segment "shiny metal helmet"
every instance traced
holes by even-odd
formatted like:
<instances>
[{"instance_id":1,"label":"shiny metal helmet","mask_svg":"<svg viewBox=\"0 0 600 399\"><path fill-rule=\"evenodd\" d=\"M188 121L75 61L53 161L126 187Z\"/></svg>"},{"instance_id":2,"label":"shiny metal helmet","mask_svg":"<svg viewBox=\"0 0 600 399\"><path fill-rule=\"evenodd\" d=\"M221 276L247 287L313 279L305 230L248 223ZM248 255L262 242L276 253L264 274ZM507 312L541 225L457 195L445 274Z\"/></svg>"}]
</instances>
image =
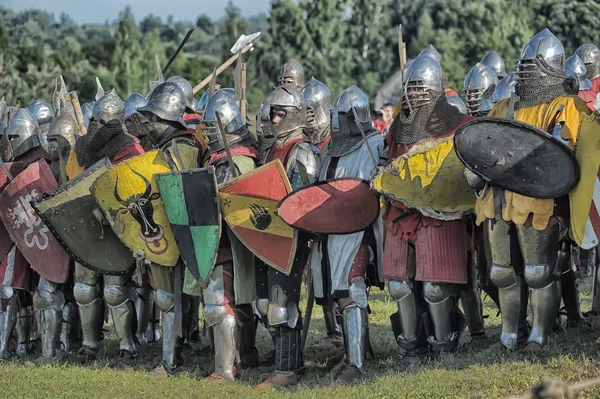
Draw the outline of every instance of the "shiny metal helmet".
<instances>
[{"instance_id":1,"label":"shiny metal helmet","mask_svg":"<svg viewBox=\"0 0 600 399\"><path fill-rule=\"evenodd\" d=\"M492 96L498 84L498 78L495 72L487 66L481 63L477 63L468 73L464 81L463 100L467 108L469 115L478 116L487 114L493 106Z\"/></svg>"},{"instance_id":2,"label":"shiny metal helmet","mask_svg":"<svg viewBox=\"0 0 600 399\"><path fill-rule=\"evenodd\" d=\"M171 76L166 82L171 82L176 84L180 87L184 94L186 99L186 110L185 112L190 114L195 113L195 101L193 93L193 88L190 82L184 78L179 76Z\"/></svg>"},{"instance_id":3,"label":"shiny metal helmet","mask_svg":"<svg viewBox=\"0 0 600 399\"><path fill-rule=\"evenodd\" d=\"M581 57L575 54L565 60L565 67L567 75L575 77L577 80L578 86L580 91L588 90L592 87L592 83L590 79L587 78L587 71L585 63Z\"/></svg>"},{"instance_id":4,"label":"shiny metal helmet","mask_svg":"<svg viewBox=\"0 0 600 399\"><path fill-rule=\"evenodd\" d=\"M466 105L460 97L453 95L452 96L448 96L446 97L448 104L449 104L457 108L461 113L466 114L468 113Z\"/></svg>"},{"instance_id":5,"label":"shiny metal helmet","mask_svg":"<svg viewBox=\"0 0 600 399\"><path fill-rule=\"evenodd\" d=\"M124 114L125 118L129 117L136 113L137 113L137 109L146 105L148 101L141 93L133 92L126 99L124 103Z\"/></svg>"},{"instance_id":6,"label":"shiny metal helmet","mask_svg":"<svg viewBox=\"0 0 600 399\"><path fill-rule=\"evenodd\" d=\"M302 90L306 107L307 121L307 129L318 129L330 123L331 113L331 91L326 85L313 77L311 77Z\"/></svg>"},{"instance_id":7,"label":"shiny metal helmet","mask_svg":"<svg viewBox=\"0 0 600 399\"><path fill-rule=\"evenodd\" d=\"M428 46L420 52L418 56L425 55L427 55L433 58L439 63L441 63L441 59L442 59L441 55L437 50L431 43L429 46Z\"/></svg>"},{"instance_id":8,"label":"shiny metal helmet","mask_svg":"<svg viewBox=\"0 0 600 399\"><path fill-rule=\"evenodd\" d=\"M48 124L53 120L55 116L54 112L52 108L48 103L41 99L37 99L32 102L27 108L36 119L40 126Z\"/></svg>"},{"instance_id":9,"label":"shiny metal helmet","mask_svg":"<svg viewBox=\"0 0 600 399\"><path fill-rule=\"evenodd\" d=\"M509 98L515 90L516 80L516 74L513 70L513 72L509 73L506 77L500 80L492 96L492 102L495 104L500 101L504 99Z\"/></svg>"},{"instance_id":10,"label":"shiny metal helmet","mask_svg":"<svg viewBox=\"0 0 600 399\"><path fill-rule=\"evenodd\" d=\"M503 78L507 75L505 68L505 63L501 56L496 52L494 50L490 50L484 55L480 61L480 63L485 65L494 71L497 76L499 80Z\"/></svg>"},{"instance_id":11,"label":"shiny metal helmet","mask_svg":"<svg viewBox=\"0 0 600 399\"><path fill-rule=\"evenodd\" d=\"M81 107L82 115L83 115L86 128L89 126L89 121L92 115L94 105L97 102L93 101L92 102L84 103Z\"/></svg>"},{"instance_id":12,"label":"shiny metal helmet","mask_svg":"<svg viewBox=\"0 0 600 399\"><path fill-rule=\"evenodd\" d=\"M334 101L332 107L332 120L331 122L332 130L340 130L340 124L339 120L340 116L346 115L355 122L356 125L370 124L372 120L371 115L369 101L367 96L361 89L354 85L352 85L342 91L338 97ZM359 120L355 120L352 110L353 106L355 110Z\"/></svg>"},{"instance_id":13,"label":"shiny metal helmet","mask_svg":"<svg viewBox=\"0 0 600 399\"><path fill-rule=\"evenodd\" d=\"M35 118L27 108L20 108L13 116L10 120L6 130L13 153L14 158L18 157L23 154L32 149L42 145L41 139L39 135L39 124Z\"/></svg>"},{"instance_id":14,"label":"shiny metal helmet","mask_svg":"<svg viewBox=\"0 0 600 399\"><path fill-rule=\"evenodd\" d=\"M306 110L303 97L300 92L294 84L288 83L275 88L265 99L264 103L269 105L269 123L272 134L276 137L282 137L295 130L306 127ZM272 118L273 114L277 109L283 109L286 113L285 117L276 125L273 124Z\"/></svg>"},{"instance_id":15,"label":"shiny metal helmet","mask_svg":"<svg viewBox=\"0 0 600 399\"><path fill-rule=\"evenodd\" d=\"M218 113L229 144L234 144L238 142L249 133L243 120L240 111L239 106L231 92L224 89L221 89L214 93L206 107L203 119L203 134L212 152L216 152L222 150L224 146L219 128L218 129L216 113Z\"/></svg>"},{"instance_id":16,"label":"shiny metal helmet","mask_svg":"<svg viewBox=\"0 0 600 399\"><path fill-rule=\"evenodd\" d=\"M564 77L565 73L564 65L565 57L564 47L560 41L549 29L546 28L538 33L526 43L515 66L517 80L525 80L543 77L548 75Z\"/></svg>"},{"instance_id":17,"label":"shiny metal helmet","mask_svg":"<svg viewBox=\"0 0 600 399\"><path fill-rule=\"evenodd\" d=\"M281 85L289 83L294 84L297 88L302 88L306 83L304 70L300 62L295 59L291 58L281 68L278 82L280 86Z\"/></svg>"},{"instance_id":18,"label":"shiny metal helmet","mask_svg":"<svg viewBox=\"0 0 600 399\"><path fill-rule=\"evenodd\" d=\"M141 108L137 108L137 111L147 117L153 119L156 117L162 120L178 124L181 129L185 130L188 128L182 118L186 108L186 100L185 95L181 89L177 84L170 82L166 82L157 86L151 93L147 104Z\"/></svg>"},{"instance_id":19,"label":"shiny metal helmet","mask_svg":"<svg viewBox=\"0 0 600 399\"><path fill-rule=\"evenodd\" d=\"M581 57L586 66L587 72L587 77L592 80L600 76L600 49L596 45L588 43L582 45L576 50L575 54Z\"/></svg>"},{"instance_id":20,"label":"shiny metal helmet","mask_svg":"<svg viewBox=\"0 0 600 399\"><path fill-rule=\"evenodd\" d=\"M59 160L59 157L68 157L74 145L79 134L79 127L77 123L70 113L64 112L52 121L49 127L48 136L48 150L53 161Z\"/></svg>"},{"instance_id":21,"label":"shiny metal helmet","mask_svg":"<svg viewBox=\"0 0 600 399\"><path fill-rule=\"evenodd\" d=\"M124 123L124 103L118 95L114 87L112 90L102 96L94 105L92 112L92 116L95 120L107 122L113 120L117 120Z\"/></svg>"},{"instance_id":22,"label":"shiny metal helmet","mask_svg":"<svg viewBox=\"0 0 600 399\"><path fill-rule=\"evenodd\" d=\"M258 135L265 133L264 128L269 122L270 110L270 106L268 103L262 102L257 111L256 120L256 131Z\"/></svg>"},{"instance_id":23,"label":"shiny metal helmet","mask_svg":"<svg viewBox=\"0 0 600 399\"><path fill-rule=\"evenodd\" d=\"M420 55L410 64L405 73L403 89L403 107L408 108L415 108L429 104L433 98L444 92L444 77L442 68L438 61L428 55Z\"/></svg>"}]
</instances>

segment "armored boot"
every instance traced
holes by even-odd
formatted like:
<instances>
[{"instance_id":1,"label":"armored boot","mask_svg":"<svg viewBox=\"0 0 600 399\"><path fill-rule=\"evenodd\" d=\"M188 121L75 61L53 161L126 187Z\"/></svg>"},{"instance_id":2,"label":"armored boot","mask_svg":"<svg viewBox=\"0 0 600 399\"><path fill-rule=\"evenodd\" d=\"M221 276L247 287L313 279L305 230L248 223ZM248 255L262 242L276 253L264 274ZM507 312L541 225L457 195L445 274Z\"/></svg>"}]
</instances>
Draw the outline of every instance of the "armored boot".
<instances>
[{"instance_id":1,"label":"armored boot","mask_svg":"<svg viewBox=\"0 0 600 399\"><path fill-rule=\"evenodd\" d=\"M258 351L255 345L256 341L256 323L254 315L252 313L252 305L236 305L234 309L237 321L237 336L236 340L239 357L239 366L242 368L247 368L258 367L259 361Z\"/></svg>"},{"instance_id":2,"label":"armored boot","mask_svg":"<svg viewBox=\"0 0 600 399\"><path fill-rule=\"evenodd\" d=\"M368 310L365 308L359 308L356 304L352 304L343 309L343 330L346 354L346 368L340 377L340 381L348 383L358 381L366 376L366 367L365 362L369 336L368 331L369 327L368 320Z\"/></svg>"},{"instance_id":3,"label":"armored boot","mask_svg":"<svg viewBox=\"0 0 600 399\"><path fill-rule=\"evenodd\" d=\"M104 298L107 305L110 309L115 330L120 342L120 349L118 364L125 365L132 363L137 355L137 351L134 340L135 312L133 300L134 296L134 291L133 287L119 284L110 284L116 282L121 278L117 276L105 276Z\"/></svg>"},{"instance_id":4,"label":"armored boot","mask_svg":"<svg viewBox=\"0 0 600 399\"><path fill-rule=\"evenodd\" d=\"M61 329L61 315L62 311L65 306L65 299L62 291L58 290L58 284L49 281L44 278L41 278L37 289L33 297L33 303L36 309L40 310L41 318L41 346L42 350L41 357L35 361L36 364L53 362L57 360L57 354L56 347L58 346Z\"/></svg>"},{"instance_id":5,"label":"armored boot","mask_svg":"<svg viewBox=\"0 0 600 399\"><path fill-rule=\"evenodd\" d=\"M97 285L89 285L82 283L75 283L74 290L74 296L79 309L83 338L81 347L78 354L78 361L85 362L97 360L97 356L100 349L100 343L103 337L102 330L104 319L104 309L101 297L100 287Z\"/></svg>"},{"instance_id":6,"label":"armored boot","mask_svg":"<svg viewBox=\"0 0 600 399\"><path fill-rule=\"evenodd\" d=\"M429 307L429 312L433 326L433 333L428 338L429 343L436 352L450 352L455 350L458 346L460 338L466 325L466 321L464 316L457 306L457 300L458 286L454 284L445 284L425 282L423 286L424 297Z\"/></svg>"},{"instance_id":7,"label":"armored boot","mask_svg":"<svg viewBox=\"0 0 600 399\"><path fill-rule=\"evenodd\" d=\"M222 319L211 327L214 340L214 346L215 364L214 373L209 376L209 380L214 381L220 378L229 381L234 381L236 374L235 365L234 365L236 354L236 344L235 340L236 330L235 316L225 312L224 306L217 306L207 305L205 308L205 318L209 324L216 319ZM219 307L224 309L211 309L211 306L215 308ZM219 314L222 310L225 314Z\"/></svg>"},{"instance_id":8,"label":"armored boot","mask_svg":"<svg viewBox=\"0 0 600 399\"><path fill-rule=\"evenodd\" d=\"M401 363L405 365L409 365L427 358L430 354L423 322L424 306L414 287L414 282L407 281L389 280L388 285L388 291L390 295L397 303L398 311L390 316L393 332L399 346L406 351L404 355Z\"/></svg>"},{"instance_id":9,"label":"armored boot","mask_svg":"<svg viewBox=\"0 0 600 399\"><path fill-rule=\"evenodd\" d=\"M175 310L175 294L160 289L154 290L154 300L159 309L163 312L162 321L162 364L152 374L157 375L172 374L178 371L183 362L182 353L181 355L182 338L177 335L175 321L176 317ZM158 369L162 367L164 373Z\"/></svg>"},{"instance_id":10,"label":"armored boot","mask_svg":"<svg viewBox=\"0 0 600 399\"><path fill-rule=\"evenodd\" d=\"M31 320L31 313L29 308L22 308L19 312L17 322L15 329L18 343L17 344L16 353L18 357L24 357L29 352L30 348Z\"/></svg>"},{"instance_id":11,"label":"armored boot","mask_svg":"<svg viewBox=\"0 0 600 399\"><path fill-rule=\"evenodd\" d=\"M17 310L16 305L9 304L0 314L0 359L7 359L10 354L9 347L11 338L16 326L17 320Z\"/></svg>"}]
</instances>

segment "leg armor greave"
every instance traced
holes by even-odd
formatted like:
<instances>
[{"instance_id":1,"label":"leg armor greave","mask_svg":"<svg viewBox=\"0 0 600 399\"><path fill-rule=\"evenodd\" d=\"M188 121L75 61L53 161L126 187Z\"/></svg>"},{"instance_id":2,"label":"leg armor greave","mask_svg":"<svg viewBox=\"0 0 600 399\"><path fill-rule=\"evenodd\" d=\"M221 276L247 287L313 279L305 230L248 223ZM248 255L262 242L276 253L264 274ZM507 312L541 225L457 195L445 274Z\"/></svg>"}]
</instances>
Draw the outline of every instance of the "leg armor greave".
<instances>
[{"instance_id":1,"label":"leg armor greave","mask_svg":"<svg viewBox=\"0 0 600 399\"><path fill-rule=\"evenodd\" d=\"M169 368L173 369L181 365L183 362L181 355L181 337L178 337L175 330L175 294L158 289L154 291L154 301L159 309L163 312L162 328L163 350L163 363Z\"/></svg>"},{"instance_id":2,"label":"leg armor greave","mask_svg":"<svg viewBox=\"0 0 600 399\"><path fill-rule=\"evenodd\" d=\"M9 355L9 346L17 321L17 312L18 314L16 299L16 293L13 288L6 286L0 286L0 297L3 303L3 307L2 311L0 314L0 359L6 359Z\"/></svg>"},{"instance_id":3,"label":"leg armor greave","mask_svg":"<svg viewBox=\"0 0 600 399\"><path fill-rule=\"evenodd\" d=\"M63 351L67 353L71 353L71 332L75 317L76 307L77 306L75 302L68 301L63 308L61 313L62 317L61 322L61 329L59 338L60 346Z\"/></svg>"},{"instance_id":4,"label":"leg armor greave","mask_svg":"<svg viewBox=\"0 0 600 399\"><path fill-rule=\"evenodd\" d=\"M520 244L525 264L524 277L530 292L530 301L533 318L533 325L528 340L530 342L535 342L543 346L547 344L549 336L552 330L553 323L560 306L561 290L556 271L557 261L557 250L559 243L559 229L557 225L544 231L537 231L532 227L527 229L522 226L517 226Z\"/></svg>"},{"instance_id":5,"label":"leg armor greave","mask_svg":"<svg viewBox=\"0 0 600 399\"><path fill-rule=\"evenodd\" d=\"M472 261L468 266L468 283L461 288L460 296L469 331L472 336L485 334L485 331L483 317L483 305L481 296L477 284L477 271Z\"/></svg>"},{"instance_id":6,"label":"leg armor greave","mask_svg":"<svg viewBox=\"0 0 600 399\"><path fill-rule=\"evenodd\" d=\"M433 326L433 335L427 338L431 345L436 351L452 351L457 348L458 344L466 323L464 316L457 306L458 298L459 286L454 284L445 284L425 282L423 285L423 292L426 303L427 302Z\"/></svg>"},{"instance_id":7,"label":"leg armor greave","mask_svg":"<svg viewBox=\"0 0 600 399\"><path fill-rule=\"evenodd\" d=\"M427 343L422 316L425 311L424 305L413 287L413 282L404 282L396 280L389 280L388 285L388 291L392 299L397 302L398 312L390 316L393 331L397 342L400 347L408 351L421 351L427 347Z\"/></svg>"},{"instance_id":8,"label":"leg armor greave","mask_svg":"<svg viewBox=\"0 0 600 399\"><path fill-rule=\"evenodd\" d=\"M18 311L18 316L17 323L15 329L17 337L17 348L16 352L17 356L22 357L28 353L30 349L29 344L30 342L32 314L32 309L28 307L23 307Z\"/></svg>"},{"instance_id":9,"label":"leg armor greave","mask_svg":"<svg viewBox=\"0 0 600 399\"><path fill-rule=\"evenodd\" d=\"M79 309L83 338L82 347L97 352L100 348L100 342L102 338L102 328L104 320L104 308L102 300L102 292L98 282L98 275L92 271L76 263L75 266L75 282L73 290L73 295Z\"/></svg>"},{"instance_id":10,"label":"leg armor greave","mask_svg":"<svg viewBox=\"0 0 600 399\"><path fill-rule=\"evenodd\" d=\"M33 297L33 303L35 308L41 312L41 336L42 356L51 359L56 358L56 348L58 344L61 331L62 312L66 302L63 293L57 288L58 284L49 281L44 278L40 278L38 287Z\"/></svg>"},{"instance_id":11,"label":"leg armor greave","mask_svg":"<svg viewBox=\"0 0 600 399\"><path fill-rule=\"evenodd\" d=\"M301 330L289 327L285 324L281 324L270 328L270 332L274 339L275 345L275 371L294 371L303 367L303 356L301 348Z\"/></svg>"},{"instance_id":12,"label":"leg armor greave","mask_svg":"<svg viewBox=\"0 0 600 399\"><path fill-rule=\"evenodd\" d=\"M250 367L257 366L259 362L258 355L258 351L255 345L256 341L256 323L255 318L252 312L252 307L249 303L244 305L236 305L234 309L238 326L236 342L241 367Z\"/></svg>"},{"instance_id":13,"label":"leg armor greave","mask_svg":"<svg viewBox=\"0 0 600 399\"><path fill-rule=\"evenodd\" d=\"M355 367L363 374L366 374L366 367L365 362L369 338L368 309L368 297L367 288L363 277L354 277L350 283L349 290L349 298L340 300L339 303L342 310L343 330L346 353L346 359L349 365Z\"/></svg>"},{"instance_id":14,"label":"leg armor greave","mask_svg":"<svg viewBox=\"0 0 600 399\"><path fill-rule=\"evenodd\" d=\"M235 340L236 332L236 325L235 318L232 314L228 313L226 307L222 305L212 305L206 304L204 308L204 316L207 323L212 330L214 339L215 365L215 372L218 373L228 380L233 381L235 377L234 372L234 364L236 356L236 344Z\"/></svg>"},{"instance_id":15,"label":"leg armor greave","mask_svg":"<svg viewBox=\"0 0 600 399\"><path fill-rule=\"evenodd\" d=\"M342 332L337 322L336 313L336 302L332 302L326 304L322 306L323 310L323 314L327 335L332 336L336 338L340 338L342 333Z\"/></svg>"},{"instance_id":16,"label":"leg armor greave","mask_svg":"<svg viewBox=\"0 0 600 399\"><path fill-rule=\"evenodd\" d=\"M137 324L136 335L138 342L143 343L141 344L151 341L152 335L148 336L149 328L153 314L153 309L154 305L152 295L152 290L148 287L142 287L136 289L135 307L137 319Z\"/></svg>"},{"instance_id":17,"label":"leg armor greave","mask_svg":"<svg viewBox=\"0 0 600 399\"><path fill-rule=\"evenodd\" d=\"M583 320L583 315L581 311L579 298L578 281L576 271L571 265L571 257L570 244L563 242L557 254L557 268L560 273L561 281L561 294L566 310L568 323L573 323L577 324Z\"/></svg>"},{"instance_id":18,"label":"leg armor greave","mask_svg":"<svg viewBox=\"0 0 600 399\"><path fill-rule=\"evenodd\" d=\"M120 351L126 351L134 357L137 353L134 339L135 313L134 303L135 295L135 289L131 286L116 284L110 284L121 278L118 276L105 276L104 299L106 304L110 308L113 322L115 328L116 334L120 341Z\"/></svg>"}]
</instances>

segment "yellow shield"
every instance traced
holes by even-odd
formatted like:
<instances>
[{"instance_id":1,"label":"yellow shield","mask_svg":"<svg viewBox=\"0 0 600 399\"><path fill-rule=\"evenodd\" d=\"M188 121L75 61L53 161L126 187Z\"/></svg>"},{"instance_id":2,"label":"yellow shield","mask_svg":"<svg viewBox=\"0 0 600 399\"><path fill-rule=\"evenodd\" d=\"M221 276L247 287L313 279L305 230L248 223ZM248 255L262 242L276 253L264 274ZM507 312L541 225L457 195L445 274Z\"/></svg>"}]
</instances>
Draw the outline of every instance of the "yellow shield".
<instances>
[{"instance_id":1,"label":"yellow shield","mask_svg":"<svg viewBox=\"0 0 600 399\"><path fill-rule=\"evenodd\" d=\"M166 173L171 171L163 155L158 149L130 159L115 166L95 181L90 190L106 216L113 230L125 245L134 252L142 250L146 259L164 266L175 266L179 257L179 252L164 207L159 190L153 175L159 173Z\"/></svg>"},{"instance_id":2,"label":"yellow shield","mask_svg":"<svg viewBox=\"0 0 600 399\"><path fill-rule=\"evenodd\" d=\"M463 175L464 166L458 158L454 150L453 134L452 136L416 144L406 153L396 159L372 180L372 188L389 199L400 202L412 208L418 209L429 216L445 220L459 217L474 210L476 198L474 191L467 183Z\"/></svg>"},{"instance_id":3,"label":"yellow shield","mask_svg":"<svg viewBox=\"0 0 600 399\"><path fill-rule=\"evenodd\" d=\"M576 157L579 163L581 176L578 184L570 194L570 235L580 248L589 249L598 245L600 234L600 182L599 178L600 158L600 124L596 116L592 114L583 118L580 128L579 135L576 146Z\"/></svg>"}]
</instances>

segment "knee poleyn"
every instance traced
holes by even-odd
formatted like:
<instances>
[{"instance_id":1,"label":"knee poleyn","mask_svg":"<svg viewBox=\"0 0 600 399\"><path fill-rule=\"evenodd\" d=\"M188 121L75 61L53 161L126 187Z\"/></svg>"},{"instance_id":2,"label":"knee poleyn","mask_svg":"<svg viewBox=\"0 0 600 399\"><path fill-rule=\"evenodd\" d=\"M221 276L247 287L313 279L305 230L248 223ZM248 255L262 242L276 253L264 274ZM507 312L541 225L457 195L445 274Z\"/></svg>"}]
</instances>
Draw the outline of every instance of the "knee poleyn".
<instances>
[{"instance_id":1,"label":"knee poleyn","mask_svg":"<svg viewBox=\"0 0 600 399\"><path fill-rule=\"evenodd\" d=\"M122 285L105 285L104 290L104 298L107 305L112 308L118 307L123 305L128 301L134 301L135 292L133 287L129 287Z\"/></svg>"},{"instance_id":2,"label":"knee poleyn","mask_svg":"<svg viewBox=\"0 0 600 399\"><path fill-rule=\"evenodd\" d=\"M160 289L154 290L154 301L158 308L164 313L166 313L173 309L175 305L175 297L174 293L170 293Z\"/></svg>"},{"instance_id":3,"label":"knee poleyn","mask_svg":"<svg viewBox=\"0 0 600 399\"><path fill-rule=\"evenodd\" d=\"M534 289L541 289L545 288L551 284L556 281L555 269L554 265L526 265L525 267L524 274L525 280L529 288Z\"/></svg>"},{"instance_id":4,"label":"knee poleyn","mask_svg":"<svg viewBox=\"0 0 600 399\"><path fill-rule=\"evenodd\" d=\"M423 285L423 293L425 300L429 303L440 303L444 301L453 296L457 296L458 292L458 287L454 284L441 284L437 283L425 282Z\"/></svg>"},{"instance_id":5,"label":"knee poleyn","mask_svg":"<svg viewBox=\"0 0 600 399\"><path fill-rule=\"evenodd\" d=\"M100 299L101 295L100 287L97 285L89 285L82 283L74 283L73 294L76 301L79 306L86 306L90 305Z\"/></svg>"},{"instance_id":6,"label":"knee poleyn","mask_svg":"<svg viewBox=\"0 0 600 399\"><path fill-rule=\"evenodd\" d=\"M279 326L285 324L291 328L295 328L297 324L300 317L300 312L297 304L293 302L289 303L285 308L277 304L272 302L269 306L267 314L267 319L270 326Z\"/></svg>"},{"instance_id":7,"label":"knee poleyn","mask_svg":"<svg viewBox=\"0 0 600 399\"><path fill-rule=\"evenodd\" d=\"M518 277L515 272L513 268L509 266L492 265L490 273L490 279L498 288L503 289L510 288L518 283Z\"/></svg>"},{"instance_id":8,"label":"knee poleyn","mask_svg":"<svg viewBox=\"0 0 600 399\"><path fill-rule=\"evenodd\" d=\"M402 299L412 293L411 287L409 283L397 280L388 280L388 291L391 298L397 301Z\"/></svg>"}]
</instances>

